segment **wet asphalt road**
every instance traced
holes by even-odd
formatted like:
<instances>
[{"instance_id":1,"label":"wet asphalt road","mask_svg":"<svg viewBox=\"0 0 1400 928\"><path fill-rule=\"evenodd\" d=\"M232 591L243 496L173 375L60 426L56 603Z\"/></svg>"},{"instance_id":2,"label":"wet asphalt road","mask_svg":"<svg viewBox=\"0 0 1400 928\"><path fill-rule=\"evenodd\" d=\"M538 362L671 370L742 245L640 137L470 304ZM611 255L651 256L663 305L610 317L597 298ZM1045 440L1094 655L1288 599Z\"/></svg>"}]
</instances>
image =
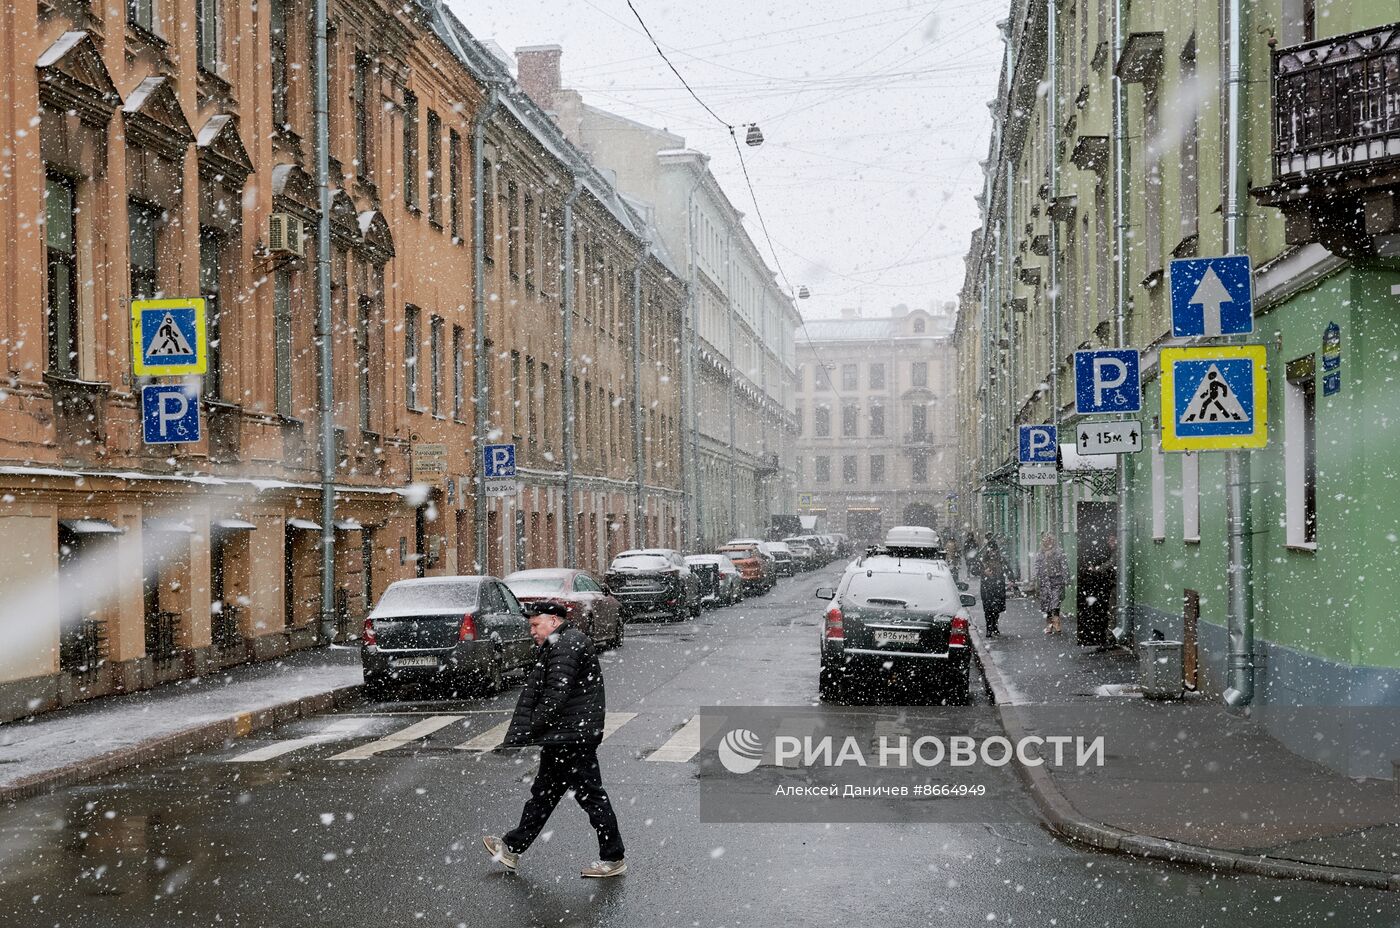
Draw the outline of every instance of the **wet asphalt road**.
<instances>
[{"instance_id":1,"label":"wet asphalt road","mask_svg":"<svg viewBox=\"0 0 1400 928\"><path fill-rule=\"evenodd\" d=\"M630 625L626 646L604 657L613 730L598 752L628 846L629 875L610 881L581 881L577 869L597 855L595 841L581 810L566 798L517 877L503 873L485 858L479 835L511 827L527 792L535 755L461 750L462 745L490 743L492 728L505 720L519 687L492 699L354 705L162 766L79 786L0 809L0 926L119 926L568 926L985 925L1096 926L1299 925L1390 926L1400 924L1400 898L1392 894L1210 873L1080 850L1057 842L1036 824L1030 801L1009 769L979 774L987 789L986 821L966 824L706 824L699 822L696 761L671 759L682 727L702 705L816 705L817 587L835 580L831 568L781 582L776 592L680 625ZM888 710L859 706L822 708L847 727ZM911 708L906 717L938 727L935 709ZM784 771L761 768L754 776L779 777Z\"/></svg>"}]
</instances>

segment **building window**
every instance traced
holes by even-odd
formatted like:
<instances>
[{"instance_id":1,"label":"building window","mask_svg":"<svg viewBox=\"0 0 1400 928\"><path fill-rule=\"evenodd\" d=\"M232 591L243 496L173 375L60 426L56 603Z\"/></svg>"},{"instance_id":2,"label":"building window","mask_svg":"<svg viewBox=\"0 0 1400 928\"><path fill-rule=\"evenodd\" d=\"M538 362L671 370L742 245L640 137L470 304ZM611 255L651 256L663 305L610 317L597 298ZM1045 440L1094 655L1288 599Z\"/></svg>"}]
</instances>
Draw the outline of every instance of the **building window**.
<instances>
[{"instance_id":1,"label":"building window","mask_svg":"<svg viewBox=\"0 0 1400 928\"><path fill-rule=\"evenodd\" d=\"M282 416L289 417L293 414L292 401L292 301L290 272L283 268L274 271L274 354L276 411Z\"/></svg>"},{"instance_id":2,"label":"building window","mask_svg":"<svg viewBox=\"0 0 1400 928\"><path fill-rule=\"evenodd\" d=\"M494 262L494 245L496 238L496 219L495 198L493 194L494 179L492 161L483 159L482 166L482 180L483 188L481 198L482 207L483 235L482 247L484 259L489 263Z\"/></svg>"},{"instance_id":3,"label":"building window","mask_svg":"<svg viewBox=\"0 0 1400 928\"><path fill-rule=\"evenodd\" d=\"M1303 0L1303 8L1302 21L1304 42L1311 42L1317 38L1317 5L1316 0Z\"/></svg>"},{"instance_id":4,"label":"building window","mask_svg":"<svg viewBox=\"0 0 1400 928\"><path fill-rule=\"evenodd\" d=\"M197 0L196 15L197 64L200 69L211 74L218 74L220 29L219 14L219 0Z\"/></svg>"},{"instance_id":5,"label":"building window","mask_svg":"<svg viewBox=\"0 0 1400 928\"><path fill-rule=\"evenodd\" d=\"M219 398L221 385L221 344L220 261L224 238L217 229L201 228L199 279L200 291L206 305L206 325L208 370L203 380L205 395L214 398Z\"/></svg>"},{"instance_id":6,"label":"building window","mask_svg":"<svg viewBox=\"0 0 1400 928\"><path fill-rule=\"evenodd\" d=\"M1165 540L1166 530L1165 456L1161 449L1160 438L1154 440L1150 461L1151 513L1151 521L1152 539L1157 540Z\"/></svg>"},{"instance_id":7,"label":"building window","mask_svg":"<svg viewBox=\"0 0 1400 928\"><path fill-rule=\"evenodd\" d=\"M912 363L911 376L911 385L914 387L927 387L928 371L928 367L927 362L920 361Z\"/></svg>"},{"instance_id":8,"label":"building window","mask_svg":"<svg viewBox=\"0 0 1400 928\"><path fill-rule=\"evenodd\" d=\"M927 457L921 454L916 454L912 459L912 482L918 484L924 484L928 482L928 461Z\"/></svg>"},{"instance_id":9,"label":"building window","mask_svg":"<svg viewBox=\"0 0 1400 928\"><path fill-rule=\"evenodd\" d=\"M127 19L129 23L142 29L149 33L154 34L156 21L155 8L156 0L127 0Z\"/></svg>"},{"instance_id":10,"label":"building window","mask_svg":"<svg viewBox=\"0 0 1400 928\"><path fill-rule=\"evenodd\" d=\"M419 207L418 198L419 148L419 114L417 97L412 91L405 89L403 93L402 115L403 119L403 174L404 204L409 210L417 211Z\"/></svg>"},{"instance_id":11,"label":"building window","mask_svg":"<svg viewBox=\"0 0 1400 928\"><path fill-rule=\"evenodd\" d=\"M1314 355L1309 355L1289 362L1287 366L1287 382L1284 394L1284 447L1286 543L1296 547L1313 547L1317 539L1317 475Z\"/></svg>"},{"instance_id":12,"label":"building window","mask_svg":"<svg viewBox=\"0 0 1400 928\"><path fill-rule=\"evenodd\" d=\"M535 285L536 244L539 228L539 220L535 210L533 195L527 192L523 199L523 224L524 276L527 289L534 289Z\"/></svg>"},{"instance_id":13,"label":"building window","mask_svg":"<svg viewBox=\"0 0 1400 928\"><path fill-rule=\"evenodd\" d=\"M842 410L842 437L857 437L857 430L858 409L856 405L852 404L845 404Z\"/></svg>"},{"instance_id":14,"label":"building window","mask_svg":"<svg viewBox=\"0 0 1400 928\"><path fill-rule=\"evenodd\" d=\"M417 396L418 388L418 362L420 346L420 312L418 308L410 305L405 309L405 378L407 407L412 410L418 410Z\"/></svg>"},{"instance_id":15,"label":"building window","mask_svg":"<svg viewBox=\"0 0 1400 928\"><path fill-rule=\"evenodd\" d=\"M915 404L911 409L911 430L913 441L922 441L927 431L927 415L928 409L926 405L922 404Z\"/></svg>"},{"instance_id":16,"label":"building window","mask_svg":"<svg viewBox=\"0 0 1400 928\"><path fill-rule=\"evenodd\" d=\"M466 391L464 360L464 330L459 326L453 326L452 353L453 383L453 399L452 414L454 419L461 421Z\"/></svg>"},{"instance_id":17,"label":"building window","mask_svg":"<svg viewBox=\"0 0 1400 928\"><path fill-rule=\"evenodd\" d=\"M1181 457L1182 473L1181 477L1183 517L1183 541L1200 542L1199 520L1200 510L1199 455L1195 453L1183 453Z\"/></svg>"},{"instance_id":18,"label":"building window","mask_svg":"<svg viewBox=\"0 0 1400 928\"><path fill-rule=\"evenodd\" d=\"M270 67L268 76L271 92L272 119L276 130L289 130L289 69L288 54L289 42L288 31L287 0L269 0Z\"/></svg>"},{"instance_id":19,"label":"building window","mask_svg":"<svg viewBox=\"0 0 1400 928\"><path fill-rule=\"evenodd\" d=\"M1180 229L1183 238L1197 234L1199 210L1198 151L1199 114L1201 102L1197 76L1195 39L1194 34L1181 54L1181 82L1187 111L1184 115L1185 130L1181 138L1179 155L1180 167Z\"/></svg>"},{"instance_id":20,"label":"building window","mask_svg":"<svg viewBox=\"0 0 1400 928\"><path fill-rule=\"evenodd\" d=\"M872 455L870 459L869 469L869 480L871 484L882 484L885 479L885 455Z\"/></svg>"},{"instance_id":21,"label":"building window","mask_svg":"<svg viewBox=\"0 0 1400 928\"><path fill-rule=\"evenodd\" d=\"M356 372L359 406L359 424L362 431L371 431L371 362L370 341L374 301L369 295L362 295L359 300L359 316L355 332Z\"/></svg>"},{"instance_id":22,"label":"building window","mask_svg":"<svg viewBox=\"0 0 1400 928\"><path fill-rule=\"evenodd\" d=\"M511 279L519 279L519 260L518 247L520 235L520 215L518 189L517 184L513 181L508 181L506 187L507 211L507 233L506 238L507 266Z\"/></svg>"},{"instance_id":23,"label":"building window","mask_svg":"<svg viewBox=\"0 0 1400 928\"><path fill-rule=\"evenodd\" d=\"M824 391L831 389L831 385L829 373L825 366L819 363L814 366L813 381L815 390Z\"/></svg>"},{"instance_id":24,"label":"building window","mask_svg":"<svg viewBox=\"0 0 1400 928\"><path fill-rule=\"evenodd\" d=\"M353 78L354 147L355 173L358 178L367 179L371 176L372 126L373 109L370 98L373 64L370 58L361 52L355 55L355 66Z\"/></svg>"},{"instance_id":25,"label":"building window","mask_svg":"<svg viewBox=\"0 0 1400 928\"><path fill-rule=\"evenodd\" d=\"M512 351L510 355L511 385L510 397L511 403L510 419L512 436L517 441L520 434L522 385L521 380L522 372L521 357L518 351Z\"/></svg>"},{"instance_id":26,"label":"building window","mask_svg":"<svg viewBox=\"0 0 1400 928\"><path fill-rule=\"evenodd\" d=\"M68 178L50 173L46 179L45 199L46 227L48 367L51 372L59 376L74 377L78 374L78 303L77 299L76 210L75 184Z\"/></svg>"},{"instance_id":27,"label":"building window","mask_svg":"<svg viewBox=\"0 0 1400 928\"><path fill-rule=\"evenodd\" d=\"M133 200L128 203L130 282L131 299L152 299L158 297L158 253L157 240L160 215L158 210L149 205Z\"/></svg>"},{"instance_id":28,"label":"building window","mask_svg":"<svg viewBox=\"0 0 1400 928\"><path fill-rule=\"evenodd\" d=\"M1144 234L1146 269L1150 272L1161 270L1163 266L1162 222L1163 218L1163 180L1161 144L1160 103L1161 92L1156 79L1143 82L1143 98L1144 114L1143 133L1148 142L1145 155L1144 202Z\"/></svg>"},{"instance_id":29,"label":"building window","mask_svg":"<svg viewBox=\"0 0 1400 928\"><path fill-rule=\"evenodd\" d=\"M831 410L829 406L821 405L817 405L814 409L814 433L816 437L829 437L831 430Z\"/></svg>"},{"instance_id":30,"label":"building window","mask_svg":"<svg viewBox=\"0 0 1400 928\"><path fill-rule=\"evenodd\" d=\"M804 435L805 414L805 410L802 403L797 403L795 407L796 430L796 434L799 438Z\"/></svg>"},{"instance_id":31,"label":"building window","mask_svg":"<svg viewBox=\"0 0 1400 928\"><path fill-rule=\"evenodd\" d=\"M926 323L924 319L920 318L916 318L913 322L912 329L914 334L924 334L926 329Z\"/></svg>"},{"instance_id":32,"label":"building window","mask_svg":"<svg viewBox=\"0 0 1400 928\"><path fill-rule=\"evenodd\" d=\"M434 315L430 317L430 406L431 414L435 417L441 417L442 375L443 371L442 358L444 327L444 321L441 317Z\"/></svg>"},{"instance_id":33,"label":"building window","mask_svg":"<svg viewBox=\"0 0 1400 928\"><path fill-rule=\"evenodd\" d=\"M819 456L814 459L815 482L824 484L830 482L830 458L825 456Z\"/></svg>"},{"instance_id":34,"label":"building window","mask_svg":"<svg viewBox=\"0 0 1400 928\"><path fill-rule=\"evenodd\" d=\"M842 364L841 373L842 390L848 392L858 390L858 366L855 364Z\"/></svg>"},{"instance_id":35,"label":"building window","mask_svg":"<svg viewBox=\"0 0 1400 928\"><path fill-rule=\"evenodd\" d=\"M361 567L362 595L366 609L372 608L375 603L374 590L374 573L373 569L374 557L374 530L368 527L361 529Z\"/></svg>"},{"instance_id":36,"label":"building window","mask_svg":"<svg viewBox=\"0 0 1400 928\"><path fill-rule=\"evenodd\" d=\"M857 457L853 455L845 455L842 460L842 472L843 482L848 485L857 483L858 476Z\"/></svg>"},{"instance_id":37,"label":"building window","mask_svg":"<svg viewBox=\"0 0 1400 928\"><path fill-rule=\"evenodd\" d=\"M461 138L457 131L454 129L449 131L448 161L449 179L449 210L450 232L455 244L463 241L461 225L462 214L461 205L462 186L461 181Z\"/></svg>"},{"instance_id":38,"label":"building window","mask_svg":"<svg viewBox=\"0 0 1400 928\"><path fill-rule=\"evenodd\" d=\"M553 447L550 437L552 418L551 414L553 393L553 385L550 378L550 369L548 364L540 363L541 399L540 423L541 427L540 442L547 454L552 453Z\"/></svg>"},{"instance_id":39,"label":"building window","mask_svg":"<svg viewBox=\"0 0 1400 928\"><path fill-rule=\"evenodd\" d=\"M426 124L427 136L427 166L428 212L429 222L438 228L442 226L441 193L441 120L437 113L430 108L427 112Z\"/></svg>"},{"instance_id":40,"label":"building window","mask_svg":"<svg viewBox=\"0 0 1400 928\"><path fill-rule=\"evenodd\" d=\"M883 437L885 434L885 408L882 404L876 403L870 407L869 434L872 437Z\"/></svg>"},{"instance_id":41,"label":"building window","mask_svg":"<svg viewBox=\"0 0 1400 928\"><path fill-rule=\"evenodd\" d=\"M884 363L872 363L869 367L869 387L872 389L885 389L885 367Z\"/></svg>"}]
</instances>

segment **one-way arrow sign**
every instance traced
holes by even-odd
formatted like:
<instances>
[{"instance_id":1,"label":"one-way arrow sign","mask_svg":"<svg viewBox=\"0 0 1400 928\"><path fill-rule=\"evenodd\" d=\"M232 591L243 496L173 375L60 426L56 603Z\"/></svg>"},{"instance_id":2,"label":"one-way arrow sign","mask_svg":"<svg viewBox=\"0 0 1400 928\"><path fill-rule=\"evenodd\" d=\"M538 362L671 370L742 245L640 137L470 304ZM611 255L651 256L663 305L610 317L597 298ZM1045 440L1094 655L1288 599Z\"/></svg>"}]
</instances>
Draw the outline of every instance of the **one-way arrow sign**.
<instances>
[{"instance_id":1,"label":"one-way arrow sign","mask_svg":"<svg viewBox=\"0 0 1400 928\"><path fill-rule=\"evenodd\" d=\"M1141 424L1139 420L1124 420L1126 421L1081 423L1076 430L1076 451L1082 455L1092 455L1134 453L1142 450L1143 446Z\"/></svg>"},{"instance_id":2,"label":"one-way arrow sign","mask_svg":"<svg viewBox=\"0 0 1400 928\"><path fill-rule=\"evenodd\" d=\"M1177 337L1216 337L1253 332L1252 266L1248 256L1231 255L1218 257L1172 260L1169 269L1173 335Z\"/></svg>"}]
</instances>

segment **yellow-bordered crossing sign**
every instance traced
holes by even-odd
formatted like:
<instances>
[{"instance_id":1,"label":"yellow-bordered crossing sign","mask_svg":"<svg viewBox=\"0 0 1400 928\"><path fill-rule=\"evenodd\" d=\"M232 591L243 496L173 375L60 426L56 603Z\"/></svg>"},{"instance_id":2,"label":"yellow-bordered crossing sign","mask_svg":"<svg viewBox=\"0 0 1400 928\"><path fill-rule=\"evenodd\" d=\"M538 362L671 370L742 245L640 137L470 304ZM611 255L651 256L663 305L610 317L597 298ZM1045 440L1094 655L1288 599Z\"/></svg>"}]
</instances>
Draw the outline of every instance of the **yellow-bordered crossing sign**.
<instances>
[{"instance_id":1,"label":"yellow-bordered crossing sign","mask_svg":"<svg viewBox=\"0 0 1400 928\"><path fill-rule=\"evenodd\" d=\"M133 352L133 370L136 376L177 376L206 374L207 368L206 306L203 298L180 298L176 299L136 300L131 303L131 337Z\"/></svg>"},{"instance_id":2,"label":"yellow-bordered crossing sign","mask_svg":"<svg viewBox=\"0 0 1400 928\"><path fill-rule=\"evenodd\" d=\"M1267 351L1265 345L1229 345L1170 348L1160 350L1162 451L1246 450L1264 448L1267 444Z\"/></svg>"}]
</instances>

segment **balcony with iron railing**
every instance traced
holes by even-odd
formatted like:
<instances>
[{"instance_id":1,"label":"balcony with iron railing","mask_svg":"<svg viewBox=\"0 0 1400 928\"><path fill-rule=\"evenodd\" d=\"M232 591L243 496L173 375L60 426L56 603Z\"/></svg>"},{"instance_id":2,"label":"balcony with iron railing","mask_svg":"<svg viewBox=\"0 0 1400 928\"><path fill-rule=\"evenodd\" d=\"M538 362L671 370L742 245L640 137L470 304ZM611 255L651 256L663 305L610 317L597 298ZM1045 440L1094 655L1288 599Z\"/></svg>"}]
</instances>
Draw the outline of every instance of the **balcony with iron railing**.
<instances>
[{"instance_id":1,"label":"balcony with iron railing","mask_svg":"<svg viewBox=\"0 0 1400 928\"><path fill-rule=\"evenodd\" d=\"M1320 243L1337 254L1348 256L1374 254L1376 236L1400 232L1400 23L1272 51L1273 183L1253 191L1261 203L1284 211L1289 244Z\"/></svg>"}]
</instances>

